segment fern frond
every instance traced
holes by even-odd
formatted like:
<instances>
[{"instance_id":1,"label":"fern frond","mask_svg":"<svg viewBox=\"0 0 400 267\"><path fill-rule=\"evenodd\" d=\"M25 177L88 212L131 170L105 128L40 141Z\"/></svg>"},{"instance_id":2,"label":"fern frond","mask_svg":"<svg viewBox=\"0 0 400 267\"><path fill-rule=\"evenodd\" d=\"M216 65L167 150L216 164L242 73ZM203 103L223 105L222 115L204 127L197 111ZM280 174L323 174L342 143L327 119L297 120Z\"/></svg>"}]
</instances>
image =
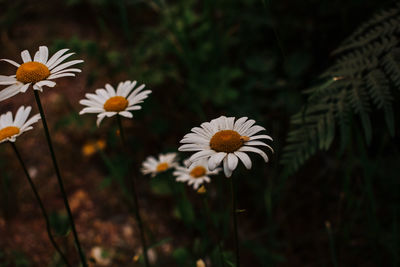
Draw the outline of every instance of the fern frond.
<instances>
[{"instance_id":1,"label":"fern frond","mask_svg":"<svg viewBox=\"0 0 400 267\"><path fill-rule=\"evenodd\" d=\"M394 136L395 127L393 109L392 104L393 98L391 94L389 86L389 82L385 76L385 74L380 70L372 70L366 77L366 84L370 94L374 103L378 109L383 109L384 111L386 124L387 124L391 136Z\"/></svg>"},{"instance_id":2,"label":"fern frond","mask_svg":"<svg viewBox=\"0 0 400 267\"><path fill-rule=\"evenodd\" d=\"M291 129L287 138L287 144L283 151L282 162L289 171L294 172L310 157L318 150L328 150L333 142L337 125L339 125L341 149L345 148L349 140L352 118L359 118L362 126L367 145L372 141L372 126L370 114L373 109L383 110L386 123L390 134L394 137L395 131L395 122L393 108L394 100L392 90L393 86L400 89L400 3L394 8L378 13L369 21L365 23L348 38L342 44L334 53L337 57L336 62L319 77L320 83L304 91L307 96L307 102L302 109L291 118Z\"/></svg>"},{"instance_id":3,"label":"fern frond","mask_svg":"<svg viewBox=\"0 0 400 267\"><path fill-rule=\"evenodd\" d=\"M391 51L385 55L382 61L383 68L385 72L391 79L395 85L396 88L400 90L400 48L396 48Z\"/></svg>"}]
</instances>

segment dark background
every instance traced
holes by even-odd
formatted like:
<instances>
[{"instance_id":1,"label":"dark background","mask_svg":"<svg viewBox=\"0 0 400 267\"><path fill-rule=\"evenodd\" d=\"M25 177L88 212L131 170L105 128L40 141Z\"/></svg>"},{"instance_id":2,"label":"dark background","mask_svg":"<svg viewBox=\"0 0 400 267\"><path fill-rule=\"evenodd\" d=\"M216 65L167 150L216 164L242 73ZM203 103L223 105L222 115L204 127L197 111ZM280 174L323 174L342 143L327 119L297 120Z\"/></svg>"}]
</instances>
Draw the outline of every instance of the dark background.
<instances>
[{"instance_id":1,"label":"dark background","mask_svg":"<svg viewBox=\"0 0 400 267\"><path fill-rule=\"evenodd\" d=\"M215 251L216 230L204 231L204 223L212 229L214 224L205 219L201 196L187 186L178 187L185 196L177 199L166 181L172 179L171 172L151 180L139 174L139 166L147 156L169 151L176 151L180 140L193 127L222 115L254 118L274 139L273 145L275 152L267 165L258 155L252 155L253 168L247 172L242 165L235 171L238 187L238 204L245 211L239 215L239 231L243 266L399 266L399 209L398 148L395 141L379 123L379 112L373 119L374 129L372 143L367 145L360 134L354 133L344 152L338 149L339 141L335 138L329 150L317 153L293 174L285 176L285 165L279 164L288 131L290 118L306 103L306 98L301 92L315 83L319 74L333 64L335 57L330 54L349 35L379 10L395 6L393 1L352 0L346 1L269 1L265 0L221 1L140 1L126 0L4 1L0 2L0 57L20 62L20 51L28 49L32 55L40 45L47 45L52 53L62 48L69 48L76 53L75 59L84 59L83 70L76 78L58 78L56 88L47 88L41 93L78 230L88 256L93 247L100 246L112 257L113 266L140 266L131 259L138 253L140 245L134 219L126 205L120 185L121 179L130 173L138 179L140 199L151 245L156 244L152 251L156 266L193 266L199 257L217 267ZM10 146L4 142L0 147L0 198L2 211L0 217L0 266L57 266L59 260L48 242L43 220ZM95 127L95 115L77 116L82 107L78 102L85 94L110 83L114 85L127 79L145 83L153 92L132 120L123 120L131 150L130 155L122 155L116 134L116 122L105 118L100 128ZM65 234L65 215L42 130L39 122L34 130L19 137L16 142L52 215L56 230ZM211 220L222 228L224 256L230 260L233 250L229 226L229 198L226 179L219 175L208 187ZM1 113L11 110L15 112L20 105L32 105L36 111L32 89L0 103ZM107 143L103 152L88 156L81 152L84 145L100 139ZM73 263L78 260L70 235L57 237ZM0 63L1 75L12 75L15 70L6 63ZM181 160L190 155L180 154Z\"/></svg>"}]
</instances>

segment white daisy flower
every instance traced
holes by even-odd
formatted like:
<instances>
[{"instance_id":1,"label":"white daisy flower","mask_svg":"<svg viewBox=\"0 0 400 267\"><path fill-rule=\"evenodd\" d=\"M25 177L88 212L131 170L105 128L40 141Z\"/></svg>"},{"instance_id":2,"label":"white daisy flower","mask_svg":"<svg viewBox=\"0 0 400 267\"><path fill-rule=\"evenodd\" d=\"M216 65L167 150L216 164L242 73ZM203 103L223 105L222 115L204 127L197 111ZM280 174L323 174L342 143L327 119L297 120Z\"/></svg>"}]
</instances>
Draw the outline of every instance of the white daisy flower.
<instances>
[{"instance_id":1,"label":"white daisy flower","mask_svg":"<svg viewBox=\"0 0 400 267\"><path fill-rule=\"evenodd\" d=\"M221 168L217 168L211 172L208 168L208 163L206 159L202 159L198 161L197 161L190 166L189 168L180 166L176 167L176 171L173 172L173 175L177 176L176 181L181 182L187 182L190 187L191 184L196 191L199 187L199 186L206 182L206 183L210 183L210 179L209 175L214 175L219 173L220 169Z\"/></svg>"},{"instance_id":2,"label":"white daisy flower","mask_svg":"<svg viewBox=\"0 0 400 267\"><path fill-rule=\"evenodd\" d=\"M160 154L157 160L154 156L150 156L143 162L141 172L146 175L151 173L151 177L153 177L157 174L165 171L171 168L177 167L178 163L176 162L177 158L177 153L169 153L165 154Z\"/></svg>"},{"instance_id":3,"label":"white daisy flower","mask_svg":"<svg viewBox=\"0 0 400 267\"><path fill-rule=\"evenodd\" d=\"M266 163L268 161L268 157L266 153L255 146L264 146L268 148L273 152L272 148L264 142L258 141L261 139L267 139L272 141L271 137L267 135L254 135L257 133L266 129L258 125L254 125L255 121L244 117L237 119L235 123L235 117L228 117L222 116L209 122L205 122L199 127L192 128L192 133L187 134L180 142L184 144L179 147L179 151L198 151L188 159L192 162L202 159L208 159L208 170L215 170L223 161L223 168L226 177L230 177L237 166L239 158L248 170L252 167L252 163L246 152L252 152L257 153L262 156Z\"/></svg>"},{"instance_id":4,"label":"white daisy flower","mask_svg":"<svg viewBox=\"0 0 400 267\"><path fill-rule=\"evenodd\" d=\"M64 54L70 49L63 49L58 51L48 60L48 48L45 46L40 46L38 51L35 54L33 60L27 49L21 52L23 63L21 64L9 59L0 59L0 61L5 61L17 67L16 75L6 76L0 75L0 85L9 85L0 92L0 101L4 100L13 96L20 92L24 93L32 83L34 90L42 91L43 86L53 87L57 84L51 80L58 78L68 76L75 76L74 72L81 72L81 70L76 68L67 68L73 65L84 62L81 60L74 60L63 63L62 62L75 53Z\"/></svg>"},{"instance_id":5,"label":"white daisy flower","mask_svg":"<svg viewBox=\"0 0 400 267\"><path fill-rule=\"evenodd\" d=\"M0 143L7 142L5 141L15 142L16 138L23 133L32 129L33 129L32 124L37 122L41 118L39 113L35 115L28 120L27 119L29 115L32 108L30 106L28 107L21 106L17 112L14 120L11 112L10 111L0 116Z\"/></svg>"},{"instance_id":6,"label":"white daisy flower","mask_svg":"<svg viewBox=\"0 0 400 267\"><path fill-rule=\"evenodd\" d=\"M119 83L116 91L111 85L107 84L105 85L105 89L101 88L96 90L94 94L86 94L86 99L81 100L80 104L87 106L78 114L93 113L98 113L97 125L99 126L102 120L106 117L111 117L118 114L128 118L134 117L130 111L141 109L140 103L142 103L152 91L150 90L140 91L146 86L143 84L133 90L137 83L136 81L127 81Z\"/></svg>"}]
</instances>

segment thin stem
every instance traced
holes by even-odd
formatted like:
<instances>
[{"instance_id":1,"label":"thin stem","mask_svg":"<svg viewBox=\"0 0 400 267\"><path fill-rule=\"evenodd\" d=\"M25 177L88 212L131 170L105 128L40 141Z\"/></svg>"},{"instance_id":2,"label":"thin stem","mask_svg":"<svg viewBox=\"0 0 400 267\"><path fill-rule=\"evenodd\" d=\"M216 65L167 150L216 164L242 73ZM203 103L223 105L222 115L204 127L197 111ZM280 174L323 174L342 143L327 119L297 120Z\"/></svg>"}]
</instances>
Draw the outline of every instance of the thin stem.
<instances>
[{"instance_id":1,"label":"thin stem","mask_svg":"<svg viewBox=\"0 0 400 267\"><path fill-rule=\"evenodd\" d=\"M74 221L65 190L64 187L59 169L56 158L51 139L44 112L41 103L38 91L34 90L35 99L41 116L42 123L44 128L47 141L50 152L57 178L60 189L68 215L72 231L79 254L82 263L84 267L88 267L83 251L80 244Z\"/></svg>"},{"instance_id":2,"label":"thin stem","mask_svg":"<svg viewBox=\"0 0 400 267\"><path fill-rule=\"evenodd\" d=\"M64 255L59 247L55 241L52 234L51 229L50 221L45 208L36 188L33 182L18 150L14 142L10 142L11 145L22 167L27 179L34 194L41 210L42 214L45 219L47 232L49 238L52 244L59 254L67 266L71 267L65 255Z\"/></svg>"},{"instance_id":3,"label":"thin stem","mask_svg":"<svg viewBox=\"0 0 400 267\"><path fill-rule=\"evenodd\" d=\"M217 238L217 246L219 257L220 262L220 266L224 267L224 257L222 252L221 243L222 238L219 235L219 231L216 231L211 216L210 217L211 211L208 204L208 200L207 198L208 194L206 193L202 195L203 204L203 208L205 213L205 217L210 221L214 232Z\"/></svg>"},{"instance_id":4,"label":"thin stem","mask_svg":"<svg viewBox=\"0 0 400 267\"><path fill-rule=\"evenodd\" d=\"M143 253L145 264L146 267L150 266L147 253L147 247L144 233L144 229L142 220L140 214L140 208L137 194L136 190L135 179L133 176L132 179L129 179L131 186L132 192L134 199L134 212L139 228L140 235L142 246ZM120 133L121 140L122 144L125 149L127 148L126 145L125 137L123 128L120 115L117 115L117 121Z\"/></svg>"},{"instance_id":5,"label":"thin stem","mask_svg":"<svg viewBox=\"0 0 400 267\"><path fill-rule=\"evenodd\" d=\"M232 207L232 212L234 231L234 240L235 246L236 262L236 266L239 267L240 267L239 247L238 229L237 224L237 204L235 190L234 183L233 181L234 177L231 177L230 180L231 197Z\"/></svg>"}]
</instances>

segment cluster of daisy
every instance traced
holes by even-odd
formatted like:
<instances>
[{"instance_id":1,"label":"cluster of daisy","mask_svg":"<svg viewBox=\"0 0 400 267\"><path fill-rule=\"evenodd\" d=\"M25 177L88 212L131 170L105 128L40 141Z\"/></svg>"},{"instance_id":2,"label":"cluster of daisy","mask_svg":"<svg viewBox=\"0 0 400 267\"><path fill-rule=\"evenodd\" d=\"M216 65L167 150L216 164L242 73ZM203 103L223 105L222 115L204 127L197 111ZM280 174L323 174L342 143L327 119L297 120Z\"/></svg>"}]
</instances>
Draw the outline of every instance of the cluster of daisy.
<instances>
[{"instance_id":1,"label":"cluster of daisy","mask_svg":"<svg viewBox=\"0 0 400 267\"><path fill-rule=\"evenodd\" d=\"M209 175L215 175L221 170L220 165L222 165L225 176L229 178L237 167L240 160L248 170L252 167L252 161L246 152L251 152L259 154L267 163L269 159L266 153L256 146L262 146L267 148L273 152L273 148L261 140L273 140L269 135L261 134L256 134L266 129L255 124L255 120L250 120L246 117L242 117L235 121L235 117L228 117L222 116L209 122L206 122L197 127L192 128L191 133L186 134L180 142L184 144L179 147L178 151L186 151L195 152L189 159L185 160L184 166L179 166L176 161L177 153L170 153L165 155L160 154L158 160L150 155L143 164L142 169L142 174L149 174L153 177L157 174L171 168L175 168L174 175L177 176L176 181L182 182L186 182L196 190L205 182L209 183L210 179Z\"/></svg>"},{"instance_id":2,"label":"cluster of daisy","mask_svg":"<svg viewBox=\"0 0 400 267\"><path fill-rule=\"evenodd\" d=\"M160 154L157 158L150 156L143 162L141 171L145 175L150 174L152 178L158 174L166 171L170 169L174 169L173 175L176 176L176 182L186 182L196 190L204 183L209 183L211 180L209 176L212 175L218 174L220 169L216 169L212 171L210 171L207 165L207 162L203 160L200 160L195 163L192 163L187 160L184 162L184 166L179 165L177 153L169 153L165 154Z\"/></svg>"},{"instance_id":3,"label":"cluster of daisy","mask_svg":"<svg viewBox=\"0 0 400 267\"><path fill-rule=\"evenodd\" d=\"M49 59L49 54L47 46L40 46L33 59L27 50L21 51L22 65L10 59L0 59L11 64L17 68L15 75L6 76L0 75L0 85L5 85L6 87L0 91L0 102L12 97L19 93L25 93L31 84L34 90L43 91L43 86L53 87L57 84L53 79L69 76L76 76L74 74L82 71L77 68L69 68L73 65L84 62L81 60L74 60L63 63L66 59L75 53L67 53L70 49L62 49L57 52ZM106 84L105 89L101 88L96 90L94 94L86 94L86 98L79 102L86 107L79 114L92 113L98 113L97 125L99 126L102 120L106 117L111 117L117 115L129 118L133 118L132 111L141 109L140 103L152 92L149 90L142 91L146 85L141 85L134 89L137 83L136 81L126 81L118 84L116 91L113 86ZM6 114L2 115L2 122L0 125L0 142L9 141L14 142L17 136L32 128L30 125L37 121L29 120L24 124L31 109L29 106L22 115L20 110L18 111L15 122L11 121L12 116L10 111ZM40 118L40 114L36 114L33 118Z\"/></svg>"},{"instance_id":4,"label":"cluster of daisy","mask_svg":"<svg viewBox=\"0 0 400 267\"><path fill-rule=\"evenodd\" d=\"M210 183L212 175L216 175L222 170L227 178L231 177L240 160L248 170L253 166L248 153L257 153L268 163L268 154L259 147L263 147L273 152L273 148L264 141L273 141L269 135L259 133L265 129L246 117L239 118L222 116L204 123L197 127L192 128L190 133L186 134L180 142L182 145L177 149L182 152L195 152L181 166L178 162L177 153L160 154L157 158L150 156L143 162L141 171L144 175L149 174L153 177L162 172L172 169L177 182L185 182L196 190L205 183ZM35 97L38 97L37 91L43 92L43 86L52 87L56 85L55 79L74 75L82 70L70 67L84 61L80 60L64 61L75 53L67 53L69 49L62 49L49 58L48 48L41 45L32 60L30 53L26 50L21 53L23 64L7 59L0 59L17 67L15 74L8 76L0 76L0 85L7 86L0 91L0 101L10 98L20 93L25 93L31 85L35 91ZM138 85L136 81L127 81L117 84L116 90L111 84L105 84L104 88L96 89L94 93L87 93L79 103L85 107L78 114L92 113L97 114L97 127L106 118L117 116L119 122L120 116L127 118L133 118L132 112L141 109L140 105L150 94L152 90L144 90L145 84ZM23 106L18 109L14 119L12 113L8 112L0 116L0 143L8 141L15 142L16 138L23 133L32 129L32 125L42 117L37 114L28 119L32 108ZM101 144L89 144L87 149L82 152L88 156L105 147ZM42 107L38 103L40 112Z\"/></svg>"}]
</instances>

